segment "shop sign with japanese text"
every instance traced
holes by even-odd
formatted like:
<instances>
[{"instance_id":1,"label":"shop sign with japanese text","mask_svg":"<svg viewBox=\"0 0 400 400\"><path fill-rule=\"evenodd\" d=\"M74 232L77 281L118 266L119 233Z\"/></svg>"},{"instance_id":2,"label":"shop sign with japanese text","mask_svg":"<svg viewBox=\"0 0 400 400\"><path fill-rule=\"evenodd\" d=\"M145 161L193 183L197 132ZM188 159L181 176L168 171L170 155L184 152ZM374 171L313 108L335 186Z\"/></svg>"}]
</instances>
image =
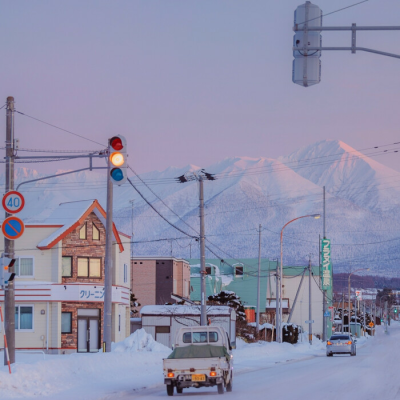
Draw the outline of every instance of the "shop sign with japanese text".
<instances>
[{"instance_id":1,"label":"shop sign with japanese text","mask_svg":"<svg viewBox=\"0 0 400 400\"><path fill-rule=\"evenodd\" d=\"M328 290L331 288L332 282L332 274L331 251L331 246L330 239L322 239L321 244L321 248L322 270L322 289L324 290Z\"/></svg>"}]
</instances>

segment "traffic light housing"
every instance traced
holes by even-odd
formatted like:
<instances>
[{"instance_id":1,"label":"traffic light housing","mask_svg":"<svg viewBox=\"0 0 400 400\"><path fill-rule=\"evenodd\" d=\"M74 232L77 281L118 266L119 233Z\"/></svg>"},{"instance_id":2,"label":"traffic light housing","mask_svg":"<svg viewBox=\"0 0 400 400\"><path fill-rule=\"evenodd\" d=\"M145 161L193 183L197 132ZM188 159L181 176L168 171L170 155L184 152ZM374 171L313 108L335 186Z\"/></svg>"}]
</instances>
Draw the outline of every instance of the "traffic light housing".
<instances>
[{"instance_id":1,"label":"traffic light housing","mask_svg":"<svg viewBox=\"0 0 400 400\"><path fill-rule=\"evenodd\" d=\"M125 136L117 135L109 139L109 152L110 174L110 178L113 184L120 185L124 184L127 179L127 148Z\"/></svg>"},{"instance_id":2,"label":"traffic light housing","mask_svg":"<svg viewBox=\"0 0 400 400\"><path fill-rule=\"evenodd\" d=\"M394 313L397 313L397 308L395 308L394 311Z\"/></svg>"},{"instance_id":3,"label":"traffic light housing","mask_svg":"<svg viewBox=\"0 0 400 400\"><path fill-rule=\"evenodd\" d=\"M6 257L2 256L0 259L0 287L3 288L7 287L9 283L10 282L14 280L15 274L14 272L9 272L12 268L13 267L16 260L17 259L13 259Z\"/></svg>"}]
</instances>

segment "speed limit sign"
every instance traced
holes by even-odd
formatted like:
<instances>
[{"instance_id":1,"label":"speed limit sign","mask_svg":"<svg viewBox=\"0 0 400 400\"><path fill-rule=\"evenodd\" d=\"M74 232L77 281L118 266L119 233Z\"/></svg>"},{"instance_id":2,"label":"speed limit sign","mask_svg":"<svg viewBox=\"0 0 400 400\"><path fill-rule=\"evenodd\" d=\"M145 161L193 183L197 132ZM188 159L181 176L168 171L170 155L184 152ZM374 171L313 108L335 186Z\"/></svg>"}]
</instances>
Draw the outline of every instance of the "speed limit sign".
<instances>
[{"instance_id":1,"label":"speed limit sign","mask_svg":"<svg viewBox=\"0 0 400 400\"><path fill-rule=\"evenodd\" d=\"M20 212L24 208L25 202L24 198L22 194L16 191L10 191L3 196L2 203L3 207L5 211L11 214L15 214Z\"/></svg>"}]
</instances>

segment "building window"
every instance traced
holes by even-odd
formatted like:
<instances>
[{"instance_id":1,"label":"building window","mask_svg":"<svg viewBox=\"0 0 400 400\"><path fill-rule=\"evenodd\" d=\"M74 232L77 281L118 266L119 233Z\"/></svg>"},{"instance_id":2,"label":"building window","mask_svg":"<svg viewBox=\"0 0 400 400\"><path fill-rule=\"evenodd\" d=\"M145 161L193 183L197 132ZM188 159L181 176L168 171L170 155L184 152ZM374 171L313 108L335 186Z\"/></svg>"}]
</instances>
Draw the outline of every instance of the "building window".
<instances>
[{"instance_id":1,"label":"building window","mask_svg":"<svg viewBox=\"0 0 400 400\"><path fill-rule=\"evenodd\" d=\"M87 237L87 225L86 223L80 228L79 233L79 239L81 239L85 240Z\"/></svg>"},{"instance_id":2,"label":"building window","mask_svg":"<svg viewBox=\"0 0 400 400\"><path fill-rule=\"evenodd\" d=\"M61 333L72 333L72 312L62 312L61 317Z\"/></svg>"},{"instance_id":3,"label":"building window","mask_svg":"<svg viewBox=\"0 0 400 400\"><path fill-rule=\"evenodd\" d=\"M72 277L72 257L62 257L62 277Z\"/></svg>"},{"instance_id":4,"label":"building window","mask_svg":"<svg viewBox=\"0 0 400 400\"><path fill-rule=\"evenodd\" d=\"M15 307L15 329L19 331L24 330L33 330L33 306L32 306L19 305Z\"/></svg>"},{"instance_id":5,"label":"building window","mask_svg":"<svg viewBox=\"0 0 400 400\"><path fill-rule=\"evenodd\" d=\"M33 265L33 257L18 257L15 262L14 265L14 269L16 276L23 277L32 277L34 276Z\"/></svg>"},{"instance_id":6,"label":"building window","mask_svg":"<svg viewBox=\"0 0 400 400\"><path fill-rule=\"evenodd\" d=\"M99 230L93 222L92 227L93 227L92 234L92 239L95 240L100 240L100 232Z\"/></svg>"},{"instance_id":7,"label":"building window","mask_svg":"<svg viewBox=\"0 0 400 400\"><path fill-rule=\"evenodd\" d=\"M124 283L127 283L128 281L128 265L126 264L124 264L124 272L123 270L124 276Z\"/></svg>"},{"instance_id":8,"label":"building window","mask_svg":"<svg viewBox=\"0 0 400 400\"><path fill-rule=\"evenodd\" d=\"M243 272L243 266L236 266L235 269L235 276L238 277L243 277L244 273Z\"/></svg>"},{"instance_id":9,"label":"building window","mask_svg":"<svg viewBox=\"0 0 400 400\"><path fill-rule=\"evenodd\" d=\"M156 329L156 333L170 333L170 326L156 326L155 329Z\"/></svg>"},{"instance_id":10,"label":"building window","mask_svg":"<svg viewBox=\"0 0 400 400\"><path fill-rule=\"evenodd\" d=\"M206 267L206 274L208 275L212 275L212 267Z\"/></svg>"},{"instance_id":11,"label":"building window","mask_svg":"<svg viewBox=\"0 0 400 400\"><path fill-rule=\"evenodd\" d=\"M79 257L78 260L78 277L86 277L100 278L101 276L101 259L99 258L83 258Z\"/></svg>"}]
</instances>

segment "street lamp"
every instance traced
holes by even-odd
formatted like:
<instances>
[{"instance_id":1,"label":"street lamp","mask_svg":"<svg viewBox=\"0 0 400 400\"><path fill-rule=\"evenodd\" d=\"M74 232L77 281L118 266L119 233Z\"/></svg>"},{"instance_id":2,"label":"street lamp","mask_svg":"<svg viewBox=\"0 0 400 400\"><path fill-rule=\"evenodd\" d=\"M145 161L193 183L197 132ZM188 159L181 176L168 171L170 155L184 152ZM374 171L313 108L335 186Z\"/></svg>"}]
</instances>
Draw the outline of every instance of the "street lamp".
<instances>
[{"instance_id":1,"label":"street lamp","mask_svg":"<svg viewBox=\"0 0 400 400\"><path fill-rule=\"evenodd\" d=\"M312 217L316 219L318 219L322 216L319 214L310 214L312 215L307 215L295 218L285 224L281 230L280 239L280 260L279 287L279 328L277 325L277 332L278 336L277 339L279 343L282 343L283 339L282 325L282 286L283 264L283 230L284 230L286 226L295 221L302 218Z\"/></svg>"},{"instance_id":2,"label":"street lamp","mask_svg":"<svg viewBox=\"0 0 400 400\"><path fill-rule=\"evenodd\" d=\"M362 269L358 269L350 273L348 279L348 331L350 334L350 319L351 305L350 296L351 292L350 287L351 289L350 281L351 275L357 272L365 270L367 271L371 270L368 268L360 268ZM357 322L356 319L356 314L355 317L355 322Z\"/></svg>"}]
</instances>

